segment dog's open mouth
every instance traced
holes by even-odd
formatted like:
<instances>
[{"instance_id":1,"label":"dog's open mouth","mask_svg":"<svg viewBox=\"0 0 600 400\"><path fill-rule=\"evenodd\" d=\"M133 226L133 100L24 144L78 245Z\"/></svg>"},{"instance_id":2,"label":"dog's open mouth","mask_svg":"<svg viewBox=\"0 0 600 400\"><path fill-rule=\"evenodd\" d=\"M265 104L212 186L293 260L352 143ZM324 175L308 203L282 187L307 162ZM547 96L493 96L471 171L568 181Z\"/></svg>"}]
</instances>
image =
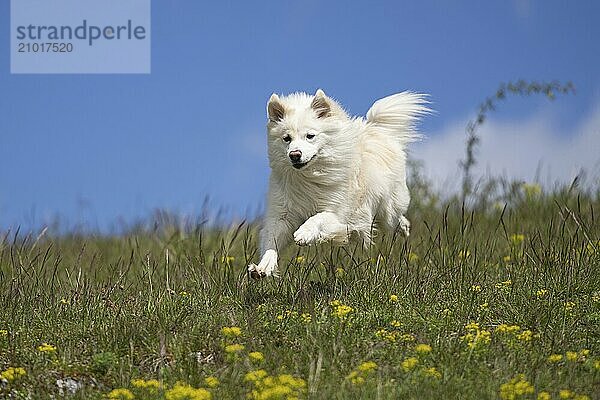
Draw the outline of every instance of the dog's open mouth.
<instances>
[{"instance_id":1,"label":"dog's open mouth","mask_svg":"<svg viewBox=\"0 0 600 400\"><path fill-rule=\"evenodd\" d=\"M313 155L308 161L304 162L302 162L292 163L292 166L296 169L300 169L302 168L312 161L316 155Z\"/></svg>"}]
</instances>

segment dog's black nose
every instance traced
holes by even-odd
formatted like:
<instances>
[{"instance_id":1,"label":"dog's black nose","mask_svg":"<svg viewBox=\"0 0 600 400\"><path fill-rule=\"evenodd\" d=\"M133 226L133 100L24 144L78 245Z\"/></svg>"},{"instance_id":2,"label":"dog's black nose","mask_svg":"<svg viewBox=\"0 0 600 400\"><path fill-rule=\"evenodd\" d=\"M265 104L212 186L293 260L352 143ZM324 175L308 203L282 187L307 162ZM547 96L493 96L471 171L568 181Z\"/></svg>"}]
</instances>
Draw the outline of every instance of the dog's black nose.
<instances>
[{"instance_id":1,"label":"dog's black nose","mask_svg":"<svg viewBox=\"0 0 600 400\"><path fill-rule=\"evenodd\" d=\"M292 162L296 163L300 162L302 154L303 153L299 150L294 150L289 153L289 156Z\"/></svg>"}]
</instances>

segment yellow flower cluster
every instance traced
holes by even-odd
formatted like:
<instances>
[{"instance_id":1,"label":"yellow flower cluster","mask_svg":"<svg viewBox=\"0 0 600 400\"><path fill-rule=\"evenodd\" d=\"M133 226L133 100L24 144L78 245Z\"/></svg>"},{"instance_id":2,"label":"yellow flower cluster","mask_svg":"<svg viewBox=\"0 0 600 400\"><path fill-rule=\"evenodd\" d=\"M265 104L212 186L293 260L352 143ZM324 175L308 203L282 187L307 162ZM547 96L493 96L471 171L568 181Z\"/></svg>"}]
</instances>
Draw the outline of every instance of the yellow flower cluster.
<instances>
[{"instance_id":1,"label":"yellow flower cluster","mask_svg":"<svg viewBox=\"0 0 600 400\"><path fill-rule=\"evenodd\" d=\"M498 333L505 333L514 334L520 331L521 327L518 325L501 324L496 327L495 332Z\"/></svg>"},{"instance_id":2,"label":"yellow flower cluster","mask_svg":"<svg viewBox=\"0 0 600 400\"><path fill-rule=\"evenodd\" d=\"M394 303L398 302L399 299L397 295L393 294L389 296L389 302Z\"/></svg>"},{"instance_id":3,"label":"yellow flower cluster","mask_svg":"<svg viewBox=\"0 0 600 400\"><path fill-rule=\"evenodd\" d=\"M467 343L467 346L472 349L480 348L490 343L491 339L491 335L490 331L484 329L480 329L479 324L472 322L465 326L467 333L460 338Z\"/></svg>"},{"instance_id":4,"label":"yellow flower cluster","mask_svg":"<svg viewBox=\"0 0 600 400\"><path fill-rule=\"evenodd\" d=\"M258 363L262 362L264 359L264 355L260 352L256 351L248 353L248 356L251 361Z\"/></svg>"},{"instance_id":5,"label":"yellow flower cluster","mask_svg":"<svg viewBox=\"0 0 600 400\"><path fill-rule=\"evenodd\" d=\"M0 378L9 382L11 382L24 376L27 374L25 369L21 367L9 367L4 371L0 373Z\"/></svg>"},{"instance_id":6,"label":"yellow flower cluster","mask_svg":"<svg viewBox=\"0 0 600 400\"><path fill-rule=\"evenodd\" d=\"M395 330L379 329L375 334L376 337L387 342L394 343L398 341L407 343L409 342L413 342L415 339L413 335L408 333L403 334L399 331Z\"/></svg>"},{"instance_id":7,"label":"yellow flower cluster","mask_svg":"<svg viewBox=\"0 0 600 400\"><path fill-rule=\"evenodd\" d=\"M470 287L470 291L476 293L480 293L482 291L482 287L479 285L473 285Z\"/></svg>"},{"instance_id":8,"label":"yellow flower cluster","mask_svg":"<svg viewBox=\"0 0 600 400\"><path fill-rule=\"evenodd\" d=\"M117 388L108 393L107 396L108 399L117 400L133 400L135 396L134 395L129 389L123 388Z\"/></svg>"},{"instance_id":9,"label":"yellow flower cluster","mask_svg":"<svg viewBox=\"0 0 600 400\"><path fill-rule=\"evenodd\" d=\"M205 385L210 388L215 388L220 384L219 380L215 377L209 376L210 377L206 377L204 380Z\"/></svg>"},{"instance_id":10,"label":"yellow flower cluster","mask_svg":"<svg viewBox=\"0 0 600 400\"><path fill-rule=\"evenodd\" d=\"M435 367L431 367L423 369L423 374L424 372L425 376L432 377L437 379L441 379L442 375Z\"/></svg>"},{"instance_id":11,"label":"yellow flower cluster","mask_svg":"<svg viewBox=\"0 0 600 400\"><path fill-rule=\"evenodd\" d=\"M420 354L427 354L431 352L432 350L431 346L430 345L421 343L422 344L417 344L415 347L415 351Z\"/></svg>"},{"instance_id":12,"label":"yellow flower cluster","mask_svg":"<svg viewBox=\"0 0 600 400\"><path fill-rule=\"evenodd\" d=\"M312 321L312 318L310 314L306 313L302 313L300 316L303 323L308 324Z\"/></svg>"},{"instance_id":13,"label":"yellow flower cluster","mask_svg":"<svg viewBox=\"0 0 600 400\"><path fill-rule=\"evenodd\" d=\"M509 236L509 240L512 246L519 246L524 242L525 236L522 234L513 234Z\"/></svg>"},{"instance_id":14,"label":"yellow flower cluster","mask_svg":"<svg viewBox=\"0 0 600 400\"><path fill-rule=\"evenodd\" d=\"M236 354L244 350L245 348L245 346L241 344L229 344L231 345L226 345L224 348L225 352L229 354Z\"/></svg>"},{"instance_id":15,"label":"yellow flower cluster","mask_svg":"<svg viewBox=\"0 0 600 400\"><path fill-rule=\"evenodd\" d=\"M56 352L56 347L52 345L46 343L42 343L42 345L38 346L38 351L45 353L52 353Z\"/></svg>"},{"instance_id":16,"label":"yellow flower cluster","mask_svg":"<svg viewBox=\"0 0 600 400\"><path fill-rule=\"evenodd\" d=\"M353 312L354 310L353 308L347 305L345 305L338 300L333 300L330 304L332 308L331 315L338 318L338 319L343 320L347 318L349 314Z\"/></svg>"},{"instance_id":17,"label":"yellow flower cluster","mask_svg":"<svg viewBox=\"0 0 600 400\"><path fill-rule=\"evenodd\" d=\"M242 333L240 328L236 326L233 326L229 327L223 327L221 330L222 335L228 338L232 338L239 337Z\"/></svg>"},{"instance_id":18,"label":"yellow flower cluster","mask_svg":"<svg viewBox=\"0 0 600 400\"><path fill-rule=\"evenodd\" d=\"M348 375L347 379L354 385L361 385L365 383L368 378L374 374L377 369L377 364L372 361L364 362L358 366Z\"/></svg>"},{"instance_id":19,"label":"yellow flower cluster","mask_svg":"<svg viewBox=\"0 0 600 400\"><path fill-rule=\"evenodd\" d=\"M526 396L534 393L535 390L532 384L525 379L524 375L520 375L501 385L499 395L502 400L515 400Z\"/></svg>"},{"instance_id":20,"label":"yellow flower cluster","mask_svg":"<svg viewBox=\"0 0 600 400\"><path fill-rule=\"evenodd\" d=\"M546 289L538 289L536 292L536 297L538 298L542 298L546 296L548 292L548 290Z\"/></svg>"},{"instance_id":21,"label":"yellow flower cluster","mask_svg":"<svg viewBox=\"0 0 600 400\"><path fill-rule=\"evenodd\" d=\"M589 400L589 397L586 395L578 394L570 390L566 389L563 389L559 391L559 398L562 399L584 400Z\"/></svg>"},{"instance_id":22,"label":"yellow flower cluster","mask_svg":"<svg viewBox=\"0 0 600 400\"><path fill-rule=\"evenodd\" d=\"M402 369L406 372L408 372L412 370L419 364L419 360L415 357L409 357L402 361L401 365Z\"/></svg>"},{"instance_id":23,"label":"yellow flower cluster","mask_svg":"<svg viewBox=\"0 0 600 400\"><path fill-rule=\"evenodd\" d=\"M557 363L562 361L566 359L567 361L572 362L585 362L588 357L590 353L590 349L582 349L578 352L572 351L567 351L564 356L561 354L552 354L548 356L547 361L551 363Z\"/></svg>"},{"instance_id":24,"label":"yellow flower cluster","mask_svg":"<svg viewBox=\"0 0 600 400\"><path fill-rule=\"evenodd\" d=\"M4 329L0 329L0 337L4 337L8 335L8 331Z\"/></svg>"},{"instance_id":25,"label":"yellow flower cluster","mask_svg":"<svg viewBox=\"0 0 600 400\"><path fill-rule=\"evenodd\" d=\"M306 383L303 379L294 377L288 374L283 374L276 376L270 376L264 369L251 371L246 374L244 380L251 383L253 387L252 391L247 396L249 399L258 400L284 399L289 400L297 399L306 391Z\"/></svg>"},{"instance_id":26,"label":"yellow flower cluster","mask_svg":"<svg viewBox=\"0 0 600 400\"><path fill-rule=\"evenodd\" d=\"M161 386L159 381L155 379L147 380L139 379L135 379L131 381L131 383L133 387L146 390L151 393L155 393L159 390L160 386Z\"/></svg>"},{"instance_id":27,"label":"yellow flower cluster","mask_svg":"<svg viewBox=\"0 0 600 400\"><path fill-rule=\"evenodd\" d=\"M207 390L203 388L195 388L189 385L179 382L178 381L173 388L166 391L165 394L165 400L212 400L212 394Z\"/></svg>"}]
</instances>

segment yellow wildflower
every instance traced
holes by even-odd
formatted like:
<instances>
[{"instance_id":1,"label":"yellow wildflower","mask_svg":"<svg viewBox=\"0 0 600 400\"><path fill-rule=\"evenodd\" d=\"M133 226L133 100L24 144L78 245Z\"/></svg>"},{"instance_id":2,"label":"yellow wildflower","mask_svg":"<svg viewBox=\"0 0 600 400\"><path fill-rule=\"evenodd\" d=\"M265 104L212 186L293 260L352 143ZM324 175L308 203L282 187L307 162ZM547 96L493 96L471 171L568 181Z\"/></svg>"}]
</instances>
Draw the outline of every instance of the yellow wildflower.
<instances>
[{"instance_id":1,"label":"yellow wildflower","mask_svg":"<svg viewBox=\"0 0 600 400\"><path fill-rule=\"evenodd\" d=\"M542 298L546 296L548 292L548 290L544 289L540 289L536 291L536 295L538 298Z\"/></svg>"},{"instance_id":2,"label":"yellow wildflower","mask_svg":"<svg viewBox=\"0 0 600 400\"><path fill-rule=\"evenodd\" d=\"M110 392L107 394L107 398L111 399L120 400L131 400L135 399L133 394L130 390L123 388L117 388L119 389L114 389Z\"/></svg>"},{"instance_id":3,"label":"yellow wildflower","mask_svg":"<svg viewBox=\"0 0 600 400\"><path fill-rule=\"evenodd\" d=\"M193 388L192 386L178 382L173 388L165 392L165 400L208 400L212 399L211 393L207 390L203 388Z\"/></svg>"},{"instance_id":4,"label":"yellow wildflower","mask_svg":"<svg viewBox=\"0 0 600 400\"><path fill-rule=\"evenodd\" d=\"M52 353L56 352L56 347L52 345L46 343L42 343L42 345L38 346L38 351L45 353Z\"/></svg>"},{"instance_id":5,"label":"yellow wildflower","mask_svg":"<svg viewBox=\"0 0 600 400\"><path fill-rule=\"evenodd\" d=\"M345 274L345 270L343 268L339 267L337 267L335 272L335 276L339 278L343 277Z\"/></svg>"},{"instance_id":6,"label":"yellow wildflower","mask_svg":"<svg viewBox=\"0 0 600 400\"><path fill-rule=\"evenodd\" d=\"M233 344L225 346L225 352L231 354L239 353L240 352L244 350L244 345L240 344Z\"/></svg>"},{"instance_id":7,"label":"yellow wildflower","mask_svg":"<svg viewBox=\"0 0 600 400\"><path fill-rule=\"evenodd\" d=\"M250 382L257 382L268 376L268 374L264 369L261 369L257 370L251 371L245 374L244 380Z\"/></svg>"},{"instance_id":8,"label":"yellow wildflower","mask_svg":"<svg viewBox=\"0 0 600 400\"><path fill-rule=\"evenodd\" d=\"M299 263L303 263L305 261L305 257L303 256L297 256L296 258L296 262Z\"/></svg>"},{"instance_id":9,"label":"yellow wildflower","mask_svg":"<svg viewBox=\"0 0 600 400\"><path fill-rule=\"evenodd\" d=\"M234 260L235 262L235 257L231 256L224 256L221 258L221 262L227 264L231 264Z\"/></svg>"},{"instance_id":10,"label":"yellow wildflower","mask_svg":"<svg viewBox=\"0 0 600 400\"><path fill-rule=\"evenodd\" d=\"M470 289L471 292L478 293L482 291L482 289L480 285L472 285Z\"/></svg>"},{"instance_id":11,"label":"yellow wildflower","mask_svg":"<svg viewBox=\"0 0 600 400\"><path fill-rule=\"evenodd\" d=\"M551 400L551 394L545 391L540 391L537 396L537 400Z\"/></svg>"},{"instance_id":12,"label":"yellow wildflower","mask_svg":"<svg viewBox=\"0 0 600 400\"><path fill-rule=\"evenodd\" d=\"M232 338L237 337L241 335L241 328L240 328L236 326L231 326L233 327L224 327L221 329L221 333L226 337Z\"/></svg>"},{"instance_id":13,"label":"yellow wildflower","mask_svg":"<svg viewBox=\"0 0 600 400\"><path fill-rule=\"evenodd\" d=\"M563 355L559 354L552 354L547 358L548 362L552 363L556 363L562 361L563 359Z\"/></svg>"},{"instance_id":14,"label":"yellow wildflower","mask_svg":"<svg viewBox=\"0 0 600 400\"><path fill-rule=\"evenodd\" d=\"M514 400L526 395L534 393L534 388L532 384L526 380L523 375L519 375L508 382L501 385L499 394L501 399L506 400Z\"/></svg>"},{"instance_id":15,"label":"yellow wildflower","mask_svg":"<svg viewBox=\"0 0 600 400\"><path fill-rule=\"evenodd\" d=\"M367 378L374 373L377 368L377 364L372 361L368 361L361 364L346 377L348 378L353 385L360 385L366 382Z\"/></svg>"},{"instance_id":16,"label":"yellow wildflower","mask_svg":"<svg viewBox=\"0 0 600 400\"><path fill-rule=\"evenodd\" d=\"M420 354L426 354L431 352L432 350L431 346L430 345L421 343L422 344L417 344L415 347L415 351Z\"/></svg>"},{"instance_id":17,"label":"yellow wildflower","mask_svg":"<svg viewBox=\"0 0 600 400\"><path fill-rule=\"evenodd\" d=\"M341 320L345 319L348 315L349 314L354 311L352 307L345 305L338 300L335 300L330 303L332 310L331 315L336 317L340 319Z\"/></svg>"},{"instance_id":18,"label":"yellow wildflower","mask_svg":"<svg viewBox=\"0 0 600 400\"><path fill-rule=\"evenodd\" d=\"M516 335L516 337L517 339L522 341L527 342L531 341L533 337L533 332L530 330L526 330Z\"/></svg>"},{"instance_id":19,"label":"yellow wildflower","mask_svg":"<svg viewBox=\"0 0 600 400\"><path fill-rule=\"evenodd\" d=\"M248 353L248 356L251 361L259 363L263 361L264 359L264 355L260 352L256 351Z\"/></svg>"},{"instance_id":20,"label":"yellow wildflower","mask_svg":"<svg viewBox=\"0 0 600 400\"><path fill-rule=\"evenodd\" d=\"M392 343L396 342L399 332L395 331L389 331L385 329L379 329L375 334L375 336L379 338L387 341Z\"/></svg>"},{"instance_id":21,"label":"yellow wildflower","mask_svg":"<svg viewBox=\"0 0 600 400\"><path fill-rule=\"evenodd\" d=\"M571 391L567 389L561 389L559 392L559 398L564 399L568 399L572 397L573 397L574 393Z\"/></svg>"},{"instance_id":22,"label":"yellow wildflower","mask_svg":"<svg viewBox=\"0 0 600 400\"><path fill-rule=\"evenodd\" d=\"M8 331L4 329L0 329L0 336L6 336L8 335Z\"/></svg>"},{"instance_id":23,"label":"yellow wildflower","mask_svg":"<svg viewBox=\"0 0 600 400\"><path fill-rule=\"evenodd\" d=\"M579 352L579 356L584 359L588 357L590 353L590 350L588 349L581 349Z\"/></svg>"},{"instance_id":24,"label":"yellow wildflower","mask_svg":"<svg viewBox=\"0 0 600 400\"><path fill-rule=\"evenodd\" d=\"M515 333L519 331L521 326L517 325L512 325L502 324L498 326L497 326L495 330L498 333Z\"/></svg>"},{"instance_id":25,"label":"yellow wildflower","mask_svg":"<svg viewBox=\"0 0 600 400\"><path fill-rule=\"evenodd\" d=\"M135 379L131 381L132 386L137 388L144 389L145 389L153 393L157 392L160 387L160 383L159 381L154 379L148 380L139 379Z\"/></svg>"},{"instance_id":26,"label":"yellow wildflower","mask_svg":"<svg viewBox=\"0 0 600 400\"><path fill-rule=\"evenodd\" d=\"M377 370L377 365L375 362L371 361L366 361L368 362L363 362L363 363L359 365L357 369L362 372L370 372L375 370L376 368Z\"/></svg>"},{"instance_id":27,"label":"yellow wildflower","mask_svg":"<svg viewBox=\"0 0 600 400\"><path fill-rule=\"evenodd\" d=\"M389 296L389 302L394 303L398 302L398 300L399 300L397 295L393 294Z\"/></svg>"},{"instance_id":28,"label":"yellow wildflower","mask_svg":"<svg viewBox=\"0 0 600 400\"><path fill-rule=\"evenodd\" d=\"M526 237L522 234L511 234L509 238L511 245L516 246L518 246L522 244L525 238Z\"/></svg>"},{"instance_id":29,"label":"yellow wildflower","mask_svg":"<svg viewBox=\"0 0 600 400\"><path fill-rule=\"evenodd\" d=\"M426 376L435 377L433 378L441 379L442 376L440 372L434 367L428 367L430 368L425 368L423 371Z\"/></svg>"},{"instance_id":30,"label":"yellow wildflower","mask_svg":"<svg viewBox=\"0 0 600 400\"><path fill-rule=\"evenodd\" d=\"M220 382L219 381L216 377L210 376L208 378L207 376L204 380L205 385L210 388L214 388L218 386Z\"/></svg>"},{"instance_id":31,"label":"yellow wildflower","mask_svg":"<svg viewBox=\"0 0 600 400\"><path fill-rule=\"evenodd\" d=\"M398 328L402 326L402 323L397 320L392 320L390 323L391 326L394 327Z\"/></svg>"},{"instance_id":32,"label":"yellow wildflower","mask_svg":"<svg viewBox=\"0 0 600 400\"><path fill-rule=\"evenodd\" d=\"M578 357L578 354L575 352L571 351L567 351L565 355L567 360L573 362L577 361Z\"/></svg>"},{"instance_id":33,"label":"yellow wildflower","mask_svg":"<svg viewBox=\"0 0 600 400\"><path fill-rule=\"evenodd\" d=\"M402 361L401 365L402 369L406 372L408 372L412 370L419 364L419 360L415 357L409 357Z\"/></svg>"},{"instance_id":34,"label":"yellow wildflower","mask_svg":"<svg viewBox=\"0 0 600 400\"><path fill-rule=\"evenodd\" d=\"M511 261L511 256L509 255L507 255L503 257L503 261L507 263Z\"/></svg>"},{"instance_id":35,"label":"yellow wildflower","mask_svg":"<svg viewBox=\"0 0 600 400\"><path fill-rule=\"evenodd\" d=\"M9 367L4 371L0 374L0 378L2 379L10 382L20 378L26 375L27 374L25 369L21 367Z\"/></svg>"},{"instance_id":36,"label":"yellow wildflower","mask_svg":"<svg viewBox=\"0 0 600 400\"><path fill-rule=\"evenodd\" d=\"M306 313L302 313L301 316L302 322L307 324L311 322L312 320L312 318L310 314Z\"/></svg>"},{"instance_id":37,"label":"yellow wildflower","mask_svg":"<svg viewBox=\"0 0 600 400\"><path fill-rule=\"evenodd\" d=\"M572 311L575 306L575 303L571 301L568 301L564 303L564 308L566 312L568 312Z\"/></svg>"}]
</instances>

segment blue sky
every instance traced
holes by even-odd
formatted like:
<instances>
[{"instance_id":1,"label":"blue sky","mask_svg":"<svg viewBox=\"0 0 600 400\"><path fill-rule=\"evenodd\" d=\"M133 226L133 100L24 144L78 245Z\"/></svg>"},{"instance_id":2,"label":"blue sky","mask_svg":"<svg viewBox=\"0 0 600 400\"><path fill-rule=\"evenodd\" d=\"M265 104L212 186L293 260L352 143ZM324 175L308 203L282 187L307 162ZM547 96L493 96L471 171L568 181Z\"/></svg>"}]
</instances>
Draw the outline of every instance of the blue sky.
<instances>
[{"instance_id":1,"label":"blue sky","mask_svg":"<svg viewBox=\"0 0 600 400\"><path fill-rule=\"evenodd\" d=\"M341 102L353 114L364 114L375 99L406 89L429 93L437 114L423 120L422 129L430 138L413 151L435 173L454 171L466 122L474 113L479 102L494 91L500 82L519 79L574 81L578 94L550 102L539 98L511 100L500 106L487 127L491 142L507 150L506 155L496 147L482 153L495 160L481 163L493 172L527 175L531 167L524 159L522 169L513 169L520 161L507 159L512 147L532 146L526 158L536 161L549 153L542 147L550 142L563 159L556 169L558 179L568 178L562 171L581 162L579 153L562 151L575 142L586 153L584 167L595 168L594 149L600 150L595 121L600 122L600 25L600 3L593 1L482 1L356 2L352 1L242 2L152 1L152 73L148 75L11 75L9 55L9 1L0 2L0 228L42 225L58 215L66 222L107 230L120 220L133 221L159 207L183 214L198 213L207 195L213 207L223 207L238 218L252 214L263 205L268 173L264 126L266 101L272 92L313 91L320 87ZM534 139L519 141L532 130Z\"/></svg>"}]
</instances>

